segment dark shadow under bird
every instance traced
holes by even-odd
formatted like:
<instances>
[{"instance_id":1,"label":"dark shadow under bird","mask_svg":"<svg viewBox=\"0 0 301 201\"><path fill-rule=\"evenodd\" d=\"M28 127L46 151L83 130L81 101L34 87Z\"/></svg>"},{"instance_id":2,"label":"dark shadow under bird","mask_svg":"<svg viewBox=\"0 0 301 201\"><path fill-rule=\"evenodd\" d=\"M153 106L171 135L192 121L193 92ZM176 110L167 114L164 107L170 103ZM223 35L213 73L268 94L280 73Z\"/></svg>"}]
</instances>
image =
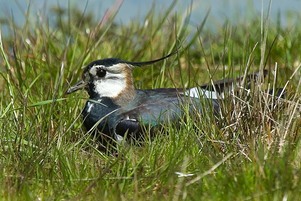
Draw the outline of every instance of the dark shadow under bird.
<instances>
[{"instance_id":1,"label":"dark shadow under bird","mask_svg":"<svg viewBox=\"0 0 301 201\"><path fill-rule=\"evenodd\" d=\"M224 97L225 89L232 89L236 83L247 82L258 78L259 73L251 74L242 78L222 80L209 84L187 89L175 88L164 88L144 90L135 89L133 81L132 70L136 67L148 65L163 60L172 55L170 54L159 59L145 62L131 62L113 58L98 60L92 62L85 67L81 80L73 86L68 89L67 94L72 93L80 89L85 89L90 96L82 112L85 128L99 134L101 143L106 147L108 143L106 142L120 141L124 139L132 138L136 139L142 135L143 131L146 127L152 129L169 122L178 122L185 112L182 107L184 103L188 103L188 105L202 113L204 105L200 104L200 99L204 99L208 102L214 113L218 113L220 109L219 99ZM263 74L267 74L265 70Z\"/></svg>"}]
</instances>

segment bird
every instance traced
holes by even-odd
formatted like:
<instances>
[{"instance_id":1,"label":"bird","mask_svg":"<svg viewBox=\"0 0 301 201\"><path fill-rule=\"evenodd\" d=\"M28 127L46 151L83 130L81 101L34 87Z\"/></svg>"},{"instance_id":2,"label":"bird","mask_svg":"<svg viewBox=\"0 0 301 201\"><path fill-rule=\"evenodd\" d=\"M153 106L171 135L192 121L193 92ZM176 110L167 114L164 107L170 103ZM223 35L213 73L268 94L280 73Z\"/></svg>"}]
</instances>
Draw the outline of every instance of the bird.
<instances>
[{"instance_id":1,"label":"bird","mask_svg":"<svg viewBox=\"0 0 301 201\"><path fill-rule=\"evenodd\" d=\"M242 78L220 80L210 84L206 84L186 89L180 88L135 89L132 72L135 68L150 65L166 59L176 53L171 53L158 59L140 62L133 62L115 58L107 58L94 61L90 63L84 68L81 80L67 90L65 94L70 94L81 89L87 91L89 97L82 111L83 120L83 124L86 130L95 132L100 138L100 143L105 150L109 144L117 143L129 139L140 139L147 128L151 132L170 122L178 122L185 113L182 106L187 103L190 111L192 110L204 113L208 108L204 108L204 104L200 103L200 99L205 100L214 114L219 114L220 108L219 99L224 98L224 93L226 88L232 88L235 83L241 82L245 79L248 81L258 79L259 73L254 73Z\"/></svg>"}]
</instances>

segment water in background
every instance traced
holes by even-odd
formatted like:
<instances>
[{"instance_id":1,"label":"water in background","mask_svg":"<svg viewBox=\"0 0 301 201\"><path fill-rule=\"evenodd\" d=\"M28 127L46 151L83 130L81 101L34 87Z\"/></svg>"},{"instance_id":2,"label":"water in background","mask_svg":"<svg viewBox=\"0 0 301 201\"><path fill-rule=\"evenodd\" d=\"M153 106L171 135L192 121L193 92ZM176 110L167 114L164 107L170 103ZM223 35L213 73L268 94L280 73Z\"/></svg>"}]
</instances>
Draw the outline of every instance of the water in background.
<instances>
[{"instance_id":1,"label":"water in background","mask_svg":"<svg viewBox=\"0 0 301 201\"><path fill-rule=\"evenodd\" d=\"M227 20L231 23L245 22L252 17L256 17L260 18L260 14L262 9L267 13L270 0L192 0L194 1L179 0L173 11L176 12L180 15L184 14L187 9L191 7L192 9L192 13L190 23L197 25L201 22L209 9L210 9L210 14L205 28L219 27ZM60 7L64 8L73 7L77 7L84 12L92 13L97 19L101 19L107 9L113 6L116 1L100 0L74 1L44 0L31 0L27 1L19 0L14 0L10 1L6 0L0 0L0 21L4 22L7 19L13 19L16 24L20 25L25 24L26 14L29 7L29 18L31 22L42 21L49 21L51 24L52 18L48 9L55 7ZM122 5L115 19L115 23L126 24L133 20L143 20L150 8L154 5L157 12L164 12L173 1L174 0L124 0ZM299 21L300 17L301 0L273 0L272 3L270 15L270 20L283 26L292 26ZM4 35L7 31L7 26L2 25L1 30Z\"/></svg>"}]
</instances>

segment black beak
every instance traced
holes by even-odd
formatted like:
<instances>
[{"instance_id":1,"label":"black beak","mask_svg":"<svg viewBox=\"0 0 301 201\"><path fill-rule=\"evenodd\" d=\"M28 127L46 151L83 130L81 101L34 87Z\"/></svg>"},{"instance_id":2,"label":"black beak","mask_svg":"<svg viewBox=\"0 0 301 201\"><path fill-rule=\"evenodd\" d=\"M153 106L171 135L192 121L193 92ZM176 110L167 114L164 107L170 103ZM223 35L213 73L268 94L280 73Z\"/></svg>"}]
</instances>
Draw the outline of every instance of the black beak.
<instances>
[{"instance_id":1,"label":"black beak","mask_svg":"<svg viewBox=\"0 0 301 201\"><path fill-rule=\"evenodd\" d=\"M82 80L78 82L74 85L69 88L66 92L66 94L70 94L78 90L85 88L87 85L88 84L84 81Z\"/></svg>"}]
</instances>

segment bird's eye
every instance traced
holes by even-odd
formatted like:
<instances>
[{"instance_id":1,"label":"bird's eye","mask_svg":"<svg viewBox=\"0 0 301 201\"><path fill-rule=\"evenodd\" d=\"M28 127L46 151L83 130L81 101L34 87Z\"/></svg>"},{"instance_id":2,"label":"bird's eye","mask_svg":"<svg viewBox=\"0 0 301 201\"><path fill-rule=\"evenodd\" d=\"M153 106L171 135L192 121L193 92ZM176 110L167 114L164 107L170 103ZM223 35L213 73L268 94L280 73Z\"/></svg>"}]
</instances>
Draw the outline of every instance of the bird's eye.
<instances>
[{"instance_id":1,"label":"bird's eye","mask_svg":"<svg viewBox=\"0 0 301 201\"><path fill-rule=\"evenodd\" d=\"M100 77L104 77L106 75L106 71L103 69L98 69L97 72L97 76Z\"/></svg>"}]
</instances>

